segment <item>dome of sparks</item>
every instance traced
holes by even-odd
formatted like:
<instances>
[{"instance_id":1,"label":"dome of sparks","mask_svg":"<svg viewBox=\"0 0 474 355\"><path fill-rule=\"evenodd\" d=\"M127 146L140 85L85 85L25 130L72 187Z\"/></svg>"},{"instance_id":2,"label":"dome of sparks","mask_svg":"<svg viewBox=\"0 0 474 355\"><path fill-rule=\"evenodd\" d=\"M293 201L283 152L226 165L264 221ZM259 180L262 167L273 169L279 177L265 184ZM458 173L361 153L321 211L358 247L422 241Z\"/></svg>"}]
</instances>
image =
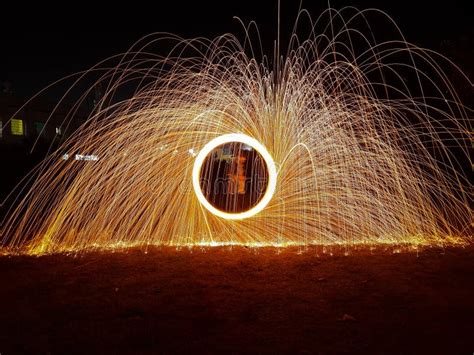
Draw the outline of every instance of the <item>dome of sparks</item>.
<instances>
[{"instance_id":1,"label":"dome of sparks","mask_svg":"<svg viewBox=\"0 0 474 355\"><path fill-rule=\"evenodd\" d=\"M309 35L298 33L298 21L303 21L306 11L299 16L285 53L274 52L277 58L268 58L248 31L242 42L229 33L212 40L200 38L187 40L169 35L151 35L138 42L116 63L104 62L78 78L75 86L99 71L107 90L84 125L47 157L10 196L11 207L1 226L1 245L4 249L37 254L53 252L149 245L193 246L198 245L246 245L250 246L391 244L426 245L463 242L472 237L472 183L465 172L472 164L468 110L459 100L459 96L441 68L458 68L442 56L407 43L402 33L381 43L367 25L366 12L346 8L340 11L329 9L314 21ZM162 43L173 50L162 56L151 53L153 47ZM136 84L132 96L124 101L119 92ZM373 11L397 31L398 27L380 12ZM77 103L78 108L87 97L86 92ZM80 162L63 156L76 156Z\"/></svg>"}]
</instances>

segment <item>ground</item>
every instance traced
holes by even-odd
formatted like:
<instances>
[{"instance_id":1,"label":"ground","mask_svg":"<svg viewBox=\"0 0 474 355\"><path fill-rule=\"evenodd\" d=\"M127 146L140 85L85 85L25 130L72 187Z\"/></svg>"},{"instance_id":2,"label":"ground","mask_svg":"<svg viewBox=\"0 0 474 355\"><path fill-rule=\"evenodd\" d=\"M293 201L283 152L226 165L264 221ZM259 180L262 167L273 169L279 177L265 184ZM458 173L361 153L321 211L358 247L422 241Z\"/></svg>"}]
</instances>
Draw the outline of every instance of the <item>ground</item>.
<instances>
[{"instance_id":1,"label":"ground","mask_svg":"<svg viewBox=\"0 0 474 355\"><path fill-rule=\"evenodd\" d=\"M116 252L92 252L79 255L54 255L37 257L17 256L0 256L0 353L4 355L14 353L132 353L219 352L242 353L247 352L270 353L387 353L472 354L474 350L474 247L440 249L432 248L415 251L380 246L375 248L349 249L340 248L274 249L223 248L187 249L154 248Z\"/></svg>"}]
</instances>

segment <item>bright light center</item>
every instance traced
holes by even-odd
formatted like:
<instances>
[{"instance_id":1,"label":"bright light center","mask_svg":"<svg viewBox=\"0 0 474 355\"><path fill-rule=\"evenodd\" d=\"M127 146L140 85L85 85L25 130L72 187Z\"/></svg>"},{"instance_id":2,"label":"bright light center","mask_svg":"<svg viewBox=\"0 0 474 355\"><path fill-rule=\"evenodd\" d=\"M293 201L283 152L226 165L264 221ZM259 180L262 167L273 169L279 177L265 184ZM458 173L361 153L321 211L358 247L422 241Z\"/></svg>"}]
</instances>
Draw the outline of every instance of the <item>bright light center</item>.
<instances>
[{"instance_id":1,"label":"bright light center","mask_svg":"<svg viewBox=\"0 0 474 355\"><path fill-rule=\"evenodd\" d=\"M275 192L277 176L276 169L273 159L264 146L255 139L243 134L226 134L213 139L202 148L196 158L193 169L193 186L199 202L209 211L215 215L225 219L242 219L250 217L262 211L267 205ZM265 190L259 192L257 188L258 181L247 181L247 171L254 176L260 175L256 170L260 169ZM210 198L222 193L223 188L228 195L225 200L227 204L241 204L238 206L231 206L226 211L223 203ZM209 173L210 160L217 166ZM252 189L253 193L250 197L245 195L247 189ZM210 185L206 183L205 179L214 179ZM204 181L202 169L206 168ZM220 176L219 180L214 184L214 180ZM202 191L205 186L206 192Z\"/></svg>"}]
</instances>

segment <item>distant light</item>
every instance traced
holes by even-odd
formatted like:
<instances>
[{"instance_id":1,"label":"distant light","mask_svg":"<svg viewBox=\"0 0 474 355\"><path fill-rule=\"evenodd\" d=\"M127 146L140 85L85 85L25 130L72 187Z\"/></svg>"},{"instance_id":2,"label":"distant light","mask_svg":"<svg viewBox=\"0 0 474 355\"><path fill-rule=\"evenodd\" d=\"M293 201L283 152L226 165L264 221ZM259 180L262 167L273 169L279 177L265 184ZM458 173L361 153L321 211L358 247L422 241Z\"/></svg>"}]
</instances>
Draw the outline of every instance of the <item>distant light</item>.
<instances>
[{"instance_id":1,"label":"distant light","mask_svg":"<svg viewBox=\"0 0 474 355\"><path fill-rule=\"evenodd\" d=\"M75 160L80 161L98 161L99 159L97 155L84 155L76 154L75 156Z\"/></svg>"},{"instance_id":2,"label":"distant light","mask_svg":"<svg viewBox=\"0 0 474 355\"><path fill-rule=\"evenodd\" d=\"M195 157L197 154L194 150L193 148L189 149L188 151L191 156Z\"/></svg>"},{"instance_id":3,"label":"distant light","mask_svg":"<svg viewBox=\"0 0 474 355\"><path fill-rule=\"evenodd\" d=\"M62 157L63 160L68 160L69 158L69 154L63 154Z\"/></svg>"},{"instance_id":4,"label":"distant light","mask_svg":"<svg viewBox=\"0 0 474 355\"><path fill-rule=\"evenodd\" d=\"M36 129L36 134L38 134L39 135L43 133L45 124L44 122L36 121L35 123L34 121L35 131Z\"/></svg>"},{"instance_id":5,"label":"distant light","mask_svg":"<svg viewBox=\"0 0 474 355\"><path fill-rule=\"evenodd\" d=\"M24 135L24 127L23 120L19 119L11 119L11 134L13 135L17 135L21 136Z\"/></svg>"},{"instance_id":6,"label":"distant light","mask_svg":"<svg viewBox=\"0 0 474 355\"><path fill-rule=\"evenodd\" d=\"M62 131L61 127L56 127L55 131L57 135L62 135Z\"/></svg>"}]
</instances>

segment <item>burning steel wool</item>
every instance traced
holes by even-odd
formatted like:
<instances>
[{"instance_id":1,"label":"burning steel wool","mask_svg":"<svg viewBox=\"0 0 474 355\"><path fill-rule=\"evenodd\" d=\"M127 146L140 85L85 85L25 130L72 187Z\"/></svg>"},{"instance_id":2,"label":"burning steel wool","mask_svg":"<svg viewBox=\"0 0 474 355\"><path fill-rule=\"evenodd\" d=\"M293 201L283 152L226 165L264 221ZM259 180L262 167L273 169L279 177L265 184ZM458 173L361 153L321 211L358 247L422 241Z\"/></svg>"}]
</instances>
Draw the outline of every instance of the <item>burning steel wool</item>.
<instances>
[{"instance_id":1,"label":"burning steel wool","mask_svg":"<svg viewBox=\"0 0 474 355\"><path fill-rule=\"evenodd\" d=\"M329 9L314 23L301 11L287 50L283 55L276 45L274 61L260 54L248 27L242 43L229 33L213 40L199 39L185 40L169 35L152 35L139 42L102 76L105 94L95 111L78 131L30 175L31 189L16 202L3 223L1 244L4 250L31 253L43 253L147 245L193 246L212 245L283 246L287 245L379 243L417 245L463 243L471 239L472 212L469 202L472 197L472 185L463 171L470 165L468 108L463 106L442 68L459 69L442 56L408 43L388 16L376 11L399 34L387 41L378 41L366 18L368 13L346 8L340 11ZM143 81L131 99L114 102L115 92L137 78ZM166 40L175 45L166 57L150 54L148 47ZM310 22L310 35L297 35L299 23ZM65 159L70 156L91 156L95 159Z\"/></svg>"}]
</instances>

